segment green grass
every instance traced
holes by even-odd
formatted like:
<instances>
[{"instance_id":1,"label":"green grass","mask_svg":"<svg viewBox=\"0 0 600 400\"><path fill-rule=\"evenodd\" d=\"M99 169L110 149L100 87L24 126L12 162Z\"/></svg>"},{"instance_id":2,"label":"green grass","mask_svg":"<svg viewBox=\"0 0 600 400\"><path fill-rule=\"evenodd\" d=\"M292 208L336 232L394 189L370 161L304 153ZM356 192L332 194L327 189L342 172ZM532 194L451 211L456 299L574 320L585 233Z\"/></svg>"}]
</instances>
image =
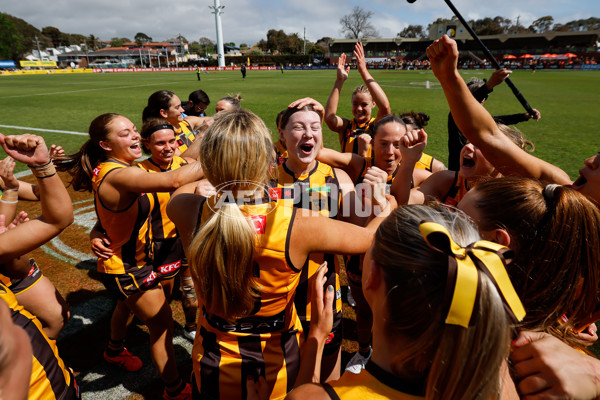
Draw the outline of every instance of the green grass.
<instances>
[{"instance_id":1,"label":"green grass","mask_svg":"<svg viewBox=\"0 0 600 400\"><path fill-rule=\"evenodd\" d=\"M263 117L276 139L275 120L276 114L295 99L310 96L325 104L335 78L335 70L318 71L248 71L247 79L242 81L240 72L216 72L203 75L201 83L197 81L195 72L92 74L9 76L0 76L0 124L85 132L91 120L103 112L119 112L141 125L141 113L148 97L154 91L164 89L172 90L185 101L189 92L202 88L210 97L209 115L213 113L217 100L227 94L242 93L244 100L242 105ZM575 177L584 159L598 151L597 126L600 121L597 110L600 103L600 73L595 71L539 71L534 74L526 71L515 71L510 77L532 106L542 112L542 118L539 122L531 121L517 125L536 146L536 155L565 169L571 177ZM412 110L430 113L428 153L443 161L447 161L447 123L448 105L437 81L430 71L372 71L374 77L386 91L394 112ZM494 115L525 112L506 85L499 85L486 103L486 108ZM351 71L350 78L345 84L338 111L341 116L350 117L350 95L354 87L363 82L356 71ZM61 144L70 152L76 151L86 137L54 133L44 133L47 142ZM338 149L337 135L324 128L325 146ZM491 71L469 71L463 73L466 80L474 76L481 78L489 77ZM22 132L12 129L0 128L4 134L16 134ZM425 89L425 81L430 81L432 89Z\"/></svg>"}]
</instances>

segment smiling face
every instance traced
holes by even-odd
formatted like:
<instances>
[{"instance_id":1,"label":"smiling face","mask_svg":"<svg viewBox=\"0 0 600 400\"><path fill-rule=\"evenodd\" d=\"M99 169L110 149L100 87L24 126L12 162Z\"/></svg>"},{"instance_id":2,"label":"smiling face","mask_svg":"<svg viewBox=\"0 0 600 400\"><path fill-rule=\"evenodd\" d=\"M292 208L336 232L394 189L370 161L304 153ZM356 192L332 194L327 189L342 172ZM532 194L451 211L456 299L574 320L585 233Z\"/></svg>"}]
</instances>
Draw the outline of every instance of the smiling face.
<instances>
[{"instance_id":1,"label":"smiling face","mask_svg":"<svg viewBox=\"0 0 600 400\"><path fill-rule=\"evenodd\" d=\"M572 187L583 194L596 204L600 206L600 153L589 158L584 161L584 167L579 171L580 175L578 179L573 183Z\"/></svg>"},{"instance_id":2,"label":"smiling face","mask_svg":"<svg viewBox=\"0 0 600 400\"><path fill-rule=\"evenodd\" d=\"M478 148L471 143L467 143L460 152L461 165L459 173L465 178L471 180L472 184L477 181L500 176L499 172L494 167L484 156Z\"/></svg>"},{"instance_id":3,"label":"smiling face","mask_svg":"<svg viewBox=\"0 0 600 400\"><path fill-rule=\"evenodd\" d=\"M393 121L382 125L378 128L373 141L373 154L375 166L381 169L391 175L396 169L401 160L400 145L400 141L403 135L406 134L406 130L405 126L397 122Z\"/></svg>"},{"instance_id":4,"label":"smiling face","mask_svg":"<svg viewBox=\"0 0 600 400\"><path fill-rule=\"evenodd\" d=\"M144 146L151 152L153 161L161 167L166 168L169 166L174 156L177 145L174 131L170 129L163 129L152 133L149 139L144 140Z\"/></svg>"},{"instance_id":5,"label":"smiling face","mask_svg":"<svg viewBox=\"0 0 600 400\"><path fill-rule=\"evenodd\" d=\"M115 158L123 162L131 164L142 155L142 150L140 146L141 137L137 130L136 126L128 119L122 116L118 116L112 120L108 125L109 132L105 141L100 141L100 146L106 151L109 158Z\"/></svg>"},{"instance_id":6,"label":"smiling face","mask_svg":"<svg viewBox=\"0 0 600 400\"><path fill-rule=\"evenodd\" d=\"M286 165L293 171L299 173L311 168L322 144L322 128L320 115L313 111L298 111L291 115L285 126L280 131L281 140L285 145L288 151L288 160Z\"/></svg>"},{"instance_id":7,"label":"smiling face","mask_svg":"<svg viewBox=\"0 0 600 400\"><path fill-rule=\"evenodd\" d=\"M352 97L352 113L355 119L358 124L363 124L367 122L371 119L371 115L372 111L375 106L375 103L369 93L355 93Z\"/></svg>"},{"instance_id":8,"label":"smiling face","mask_svg":"<svg viewBox=\"0 0 600 400\"><path fill-rule=\"evenodd\" d=\"M161 109L160 112L161 116L172 124L172 125L177 126L179 122L183 121L182 112L184 111L181 105L180 99L174 94L169 102L169 105L168 109Z\"/></svg>"}]
</instances>

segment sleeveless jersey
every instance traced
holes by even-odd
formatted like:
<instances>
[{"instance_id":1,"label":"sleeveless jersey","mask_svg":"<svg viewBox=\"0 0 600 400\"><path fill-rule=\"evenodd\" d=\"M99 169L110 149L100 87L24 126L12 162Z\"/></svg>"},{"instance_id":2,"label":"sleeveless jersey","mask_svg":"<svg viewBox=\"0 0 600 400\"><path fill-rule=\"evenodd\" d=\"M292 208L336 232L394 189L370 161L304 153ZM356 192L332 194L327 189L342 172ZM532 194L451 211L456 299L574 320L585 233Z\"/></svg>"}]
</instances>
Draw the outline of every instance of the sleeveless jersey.
<instances>
[{"instance_id":1,"label":"sleeveless jersey","mask_svg":"<svg viewBox=\"0 0 600 400\"><path fill-rule=\"evenodd\" d=\"M338 180L332 167L326 164L315 161L315 167L307 174L296 177L293 171L289 170L285 164L278 166L278 180L270 182L272 187L281 189L274 197L280 198L285 202L293 202L293 206L301 209L315 211L326 217L337 219L341 202L341 191ZM324 260L328 262L327 285L332 284L336 289L336 300L334 305L336 312L341 312L341 295L337 295L340 289L339 278L335 272L336 268L337 257L333 254L327 253L312 253L309 258L308 264L302 270L299 284L297 288L294 302L300 319L304 321L310 321L311 315L310 301L312 293L311 286L308 281L316 272ZM284 195L286 190L293 189L293 198Z\"/></svg>"},{"instance_id":2,"label":"sleeveless jersey","mask_svg":"<svg viewBox=\"0 0 600 400\"><path fill-rule=\"evenodd\" d=\"M341 146L342 152L346 152L358 154L358 144L357 137L364 133L366 133L372 136L372 129L375 122L375 118L371 118L368 122L360 125L356 123L355 118L349 121L344 130ZM371 158L372 152L372 146L370 146L367 152L367 156Z\"/></svg>"},{"instance_id":3,"label":"sleeveless jersey","mask_svg":"<svg viewBox=\"0 0 600 400\"><path fill-rule=\"evenodd\" d=\"M174 223L168 218L166 210L167 205L171 197L171 192L155 192L146 194L154 198L154 205L150 213L149 229L151 230L151 234L152 240L150 244L150 253L153 259L153 266L156 272L162 277L168 278L177 274L184 258L184 253L182 244ZM175 170L188 163L186 160L178 156L174 156L168 168L163 169L150 158L136 164L136 166L148 172L157 173Z\"/></svg>"},{"instance_id":4,"label":"sleeveless jersey","mask_svg":"<svg viewBox=\"0 0 600 400\"><path fill-rule=\"evenodd\" d=\"M194 141L195 139L195 134L191 127L190 123L184 120L185 121L180 122L178 127L174 125L176 140L179 146L179 149L181 153L185 152Z\"/></svg>"},{"instance_id":5,"label":"sleeveless jersey","mask_svg":"<svg viewBox=\"0 0 600 400\"><path fill-rule=\"evenodd\" d=\"M152 240L148 217L154 203L154 198L141 193L126 209L117 211L111 210L103 205L98 193L100 187L106 176L117 169L130 167L130 166L113 160L109 160L99 164L93 171L92 184L96 214L104 230L112 242L113 256L106 260L98 259L97 266L99 272L110 274L123 274L142 267L152 261L149 246Z\"/></svg>"},{"instance_id":6,"label":"sleeveless jersey","mask_svg":"<svg viewBox=\"0 0 600 400\"><path fill-rule=\"evenodd\" d=\"M154 240L158 240L177 237L177 233L174 223L168 217L166 213L166 206L171 197L172 192L156 192L146 194L154 198L154 204L150 216L150 225L152 232L152 236ZM143 161L136 163L136 166L148 172L155 173L170 171L174 170L182 166L187 165L187 161L180 157L174 156L172 161L168 168L163 169L149 158Z\"/></svg>"},{"instance_id":7,"label":"sleeveless jersey","mask_svg":"<svg viewBox=\"0 0 600 400\"><path fill-rule=\"evenodd\" d=\"M452 185L450 189L446 195L441 199L441 203L452 206L456 206L469 190L467 182L462 176L460 176L458 171L456 171L454 180Z\"/></svg>"},{"instance_id":8,"label":"sleeveless jersey","mask_svg":"<svg viewBox=\"0 0 600 400\"><path fill-rule=\"evenodd\" d=\"M332 400L344 399L342 400L362 400L366 399L375 400L415 400L424 399L425 389L424 382L409 382L403 381L386 371L382 369L370 360L359 374L355 374L348 372L344 373L339 380L322 384Z\"/></svg>"},{"instance_id":9,"label":"sleeveless jersey","mask_svg":"<svg viewBox=\"0 0 600 400\"><path fill-rule=\"evenodd\" d=\"M193 349L194 378L202 396L225 399L246 398L246 380L248 376L263 376L272 390L270 398L283 398L293 387L299 367L300 347L302 328L293 303L293 296L300 277L300 271L291 264L288 252L290 235L296 209L282 202L270 201L260 204L240 204L240 209L254 225L257 236L255 255L257 270L255 281L260 288L260 294L252 314L231 323L216 315L209 315L203 307L198 319L198 329ZM210 218L218 204L216 196L208 199L202 198L199 220L199 226Z\"/></svg>"},{"instance_id":10,"label":"sleeveless jersey","mask_svg":"<svg viewBox=\"0 0 600 400\"><path fill-rule=\"evenodd\" d=\"M434 157L425 153L422 153L422 155L419 161L415 164L415 168L425 169L426 170L432 172Z\"/></svg>"},{"instance_id":11,"label":"sleeveless jersey","mask_svg":"<svg viewBox=\"0 0 600 400\"><path fill-rule=\"evenodd\" d=\"M10 309L12 319L15 324L25 330L30 340L33 352L33 362L28 399L51 400L75 399L79 397L77 385L71 371L67 368L59 355L55 340L49 339L45 333L39 320L19 305L15 296L4 284L0 283L0 301L4 301Z\"/></svg>"}]
</instances>

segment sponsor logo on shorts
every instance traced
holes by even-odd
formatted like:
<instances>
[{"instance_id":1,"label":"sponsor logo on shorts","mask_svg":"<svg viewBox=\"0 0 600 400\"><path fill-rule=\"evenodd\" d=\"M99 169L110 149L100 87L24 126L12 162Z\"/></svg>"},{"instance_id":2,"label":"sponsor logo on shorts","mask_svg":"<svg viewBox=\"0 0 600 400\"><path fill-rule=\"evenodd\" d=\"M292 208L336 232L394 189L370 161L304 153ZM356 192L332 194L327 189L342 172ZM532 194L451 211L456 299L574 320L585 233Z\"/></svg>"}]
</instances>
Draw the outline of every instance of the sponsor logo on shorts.
<instances>
[{"instance_id":1,"label":"sponsor logo on shorts","mask_svg":"<svg viewBox=\"0 0 600 400\"><path fill-rule=\"evenodd\" d=\"M152 284L157 278L157 276L155 272L153 271L146 277L147 278L143 280L142 285L146 287L150 287Z\"/></svg>"},{"instance_id":2,"label":"sponsor logo on shorts","mask_svg":"<svg viewBox=\"0 0 600 400\"><path fill-rule=\"evenodd\" d=\"M158 272L163 275L168 274L177 270L181 267L181 260L176 261L176 262L164 265L158 267Z\"/></svg>"}]
</instances>

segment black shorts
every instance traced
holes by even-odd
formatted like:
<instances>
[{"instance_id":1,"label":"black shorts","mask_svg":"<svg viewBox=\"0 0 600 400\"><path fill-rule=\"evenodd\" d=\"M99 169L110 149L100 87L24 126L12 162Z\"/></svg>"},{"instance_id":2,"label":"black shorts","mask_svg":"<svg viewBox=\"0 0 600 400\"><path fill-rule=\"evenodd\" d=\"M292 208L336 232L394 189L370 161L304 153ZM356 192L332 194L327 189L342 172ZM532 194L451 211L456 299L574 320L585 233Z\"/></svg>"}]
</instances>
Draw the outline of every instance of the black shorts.
<instances>
[{"instance_id":1,"label":"black shorts","mask_svg":"<svg viewBox=\"0 0 600 400\"><path fill-rule=\"evenodd\" d=\"M11 291L16 295L24 292L39 282L43 275L36 263L34 259L29 259L30 268L27 276L21 279L11 279L10 285L8 286Z\"/></svg>"},{"instance_id":2,"label":"black shorts","mask_svg":"<svg viewBox=\"0 0 600 400\"><path fill-rule=\"evenodd\" d=\"M125 301L130 296L135 294L153 289L159 284L160 280L158 276L154 271L151 265L146 264L142 267L123 274L114 274L100 273L100 278L102 282L111 295L115 296L119 300Z\"/></svg>"},{"instance_id":3,"label":"black shorts","mask_svg":"<svg viewBox=\"0 0 600 400\"><path fill-rule=\"evenodd\" d=\"M179 273L182 265L182 261L185 257L182 243L179 237L175 238L158 240L153 243L153 265L154 271L161 280L173 278Z\"/></svg>"}]
</instances>

